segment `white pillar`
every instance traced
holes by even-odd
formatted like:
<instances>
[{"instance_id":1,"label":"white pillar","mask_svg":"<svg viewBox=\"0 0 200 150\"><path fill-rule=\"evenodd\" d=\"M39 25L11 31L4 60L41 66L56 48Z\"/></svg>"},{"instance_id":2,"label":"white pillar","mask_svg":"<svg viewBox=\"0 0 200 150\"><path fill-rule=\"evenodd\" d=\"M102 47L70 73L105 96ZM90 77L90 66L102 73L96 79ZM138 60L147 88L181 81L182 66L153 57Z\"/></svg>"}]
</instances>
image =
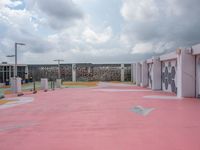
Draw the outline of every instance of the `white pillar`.
<instances>
[{"instance_id":1,"label":"white pillar","mask_svg":"<svg viewBox=\"0 0 200 150\"><path fill-rule=\"evenodd\" d=\"M153 62L152 71L153 72L152 75L152 90L161 90L161 84L162 83L161 79L162 81L161 76L161 60L160 62L159 58L153 58Z\"/></svg>"},{"instance_id":2,"label":"white pillar","mask_svg":"<svg viewBox=\"0 0 200 150\"><path fill-rule=\"evenodd\" d=\"M195 97L195 56L192 55L192 51L189 49L185 49L181 50L177 50L177 56L177 89L178 87L177 95L179 97Z\"/></svg>"},{"instance_id":3,"label":"white pillar","mask_svg":"<svg viewBox=\"0 0 200 150\"><path fill-rule=\"evenodd\" d=\"M21 78L17 78L13 77L15 78L11 78L11 88L14 94L15 93L21 93L22 92L21 85Z\"/></svg>"},{"instance_id":4,"label":"white pillar","mask_svg":"<svg viewBox=\"0 0 200 150\"><path fill-rule=\"evenodd\" d=\"M25 66L25 79L28 79L28 66Z\"/></svg>"},{"instance_id":5,"label":"white pillar","mask_svg":"<svg viewBox=\"0 0 200 150\"><path fill-rule=\"evenodd\" d=\"M141 64L140 63L136 63L136 85L139 86L140 86L141 80Z\"/></svg>"},{"instance_id":6,"label":"white pillar","mask_svg":"<svg viewBox=\"0 0 200 150\"><path fill-rule=\"evenodd\" d=\"M136 81L136 64L134 63L135 64L131 64L131 80L135 85Z\"/></svg>"},{"instance_id":7,"label":"white pillar","mask_svg":"<svg viewBox=\"0 0 200 150\"><path fill-rule=\"evenodd\" d=\"M61 88L62 80L63 79L56 79L56 86L57 88Z\"/></svg>"},{"instance_id":8,"label":"white pillar","mask_svg":"<svg viewBox=\"0 0 200 150\"><path fill-rule=\"evenodd\" d=\"M3 83L5 83L5 73L4 72L5 66L2 66L3 70L2 69L3 75Z\"/></svg>"},{"instance_id":9,"label":"white pillar","mask_svg":"<svg viewBox=\"0 0 200 150\"><path fill-rule=\"evenodd\" d=\"M10 64L9 69L9 81L11 82L11 72L12 66ZM10 83L10 84L11 84L12 83Z\"/></svg>"},{"instance_id":10,"label":"white pillar","mask_svg":"<svg viewBox=\"0 0 200 150\"><path fill-rule=\"evenodd\" d=\"M143 87L147 87L148 85L148 66L146 61L142 61L144 62L141 62L142 68L141 67L142 71L142 79L141 86Z\"/></svg>"},{"instance_id":11,"label":"white pillar","mask_svg":"<svg viewBox=\"0 0 200 150\"><path fill-rule=\"evenodd\" d=\"M75 82L76 82L76 64L72 64L72 81Z\"/></svg>"},{"instance_id":12,"label":"white pillar","mask_svg":"<svg viewBox=\"0 0 200 150\"><path fill-rule=\"evenodd\" d=\"M124 82L125 80L124 73L124 68L125 70L124 65L125 64L121 64L121 82Z\"/></svg>"},{"instance_id":13,"label":"white pillar","mask_svg":"<svg viewBox=\"0 0 200 150\"><path fill-rule=\"evenodd\" d=\"M48 90L48 79L46 78L42 78L41 81L41 90Z\"/></svg>"}]
</instances>

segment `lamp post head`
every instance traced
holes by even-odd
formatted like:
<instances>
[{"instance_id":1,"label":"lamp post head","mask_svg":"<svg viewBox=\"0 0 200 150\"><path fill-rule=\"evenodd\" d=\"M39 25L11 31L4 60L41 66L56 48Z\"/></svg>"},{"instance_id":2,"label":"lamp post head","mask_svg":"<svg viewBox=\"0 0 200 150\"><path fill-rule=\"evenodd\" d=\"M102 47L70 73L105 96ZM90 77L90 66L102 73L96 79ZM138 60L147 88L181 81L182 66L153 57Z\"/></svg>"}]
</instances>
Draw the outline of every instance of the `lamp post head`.
<instances>
[{"instance_id":1,"label":"lamp post head","mask_svg":"<svg viewBox=\"0 0 200 150\"><path fill-rule=\"evenodd\" d=\"M5 57L15 57L15 55L8 55Z\"/></svg>"},{"instance_id":2,"label":"lamp post head","mask_svg":"<svg viewBox=\"0 0 200 150\"><path fill-rule=\"evenodd\" d=\"M15 43L16 45L20 45L25 46L27 44L21 43Z\"/></svg>"},{"instance_id":3,"label":"lamp post head","mask_svg":"<svg viewBox=\"0 0 200 150\"><path fill-rule=\"evenodd\" d=\"M59 60L52 60L55 61L63 61L65 60L61 60L57 59Z\"/></svg>"}]
</instances>

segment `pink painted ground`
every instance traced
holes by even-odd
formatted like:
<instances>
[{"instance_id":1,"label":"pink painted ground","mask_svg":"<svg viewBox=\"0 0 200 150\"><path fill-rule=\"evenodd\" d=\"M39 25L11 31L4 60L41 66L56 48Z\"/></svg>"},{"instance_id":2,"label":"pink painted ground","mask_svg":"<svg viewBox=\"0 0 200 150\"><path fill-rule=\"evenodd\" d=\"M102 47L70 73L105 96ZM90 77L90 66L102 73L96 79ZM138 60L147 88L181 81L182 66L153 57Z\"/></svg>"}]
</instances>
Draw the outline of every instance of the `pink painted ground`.
<instances>
[{"instance_id":1,"label":"pink painted ground","mask_svg":"<svg viewBox=\"0 0 200 150\"><path fill-rule=\"evenodd\" d=\"M35 98L34 102L7 109L0 110L0 150L200 150L200 101L194 99L174 100L145 99L143 96L148 95L156 95L171 96L167 93L147 91L145 92L122 91L124 92L101 91L91 88L82 88L80 89L62 89L45 93L41 92L35 95L27 95ZM137 105L156 108L149 115L143 116L136 114L130 110ZM130 86L116 86L110 85L111 89L141 89L141 88ZM104 89L109 89L108 83Z\"/></svg>"}]
</instances>

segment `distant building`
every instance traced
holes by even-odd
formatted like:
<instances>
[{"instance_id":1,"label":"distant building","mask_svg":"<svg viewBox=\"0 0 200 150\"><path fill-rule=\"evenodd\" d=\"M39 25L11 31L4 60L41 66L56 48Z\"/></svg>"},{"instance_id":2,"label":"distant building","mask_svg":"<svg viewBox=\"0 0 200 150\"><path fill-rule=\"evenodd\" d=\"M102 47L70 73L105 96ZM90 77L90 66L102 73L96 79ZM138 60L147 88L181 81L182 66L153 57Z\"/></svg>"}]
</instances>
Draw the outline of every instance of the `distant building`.
<instances>
[{"instance_id":1,"label":"distant building","mask_svg":"<svg viewBox=\"0 0 200 150\"><path fill-rule=\"evenodd\" d=\"M10 80L14 75L14 64L7 64L6 62L2 62L4 63L0 64L0 83L5 83L9 81L10 81ZM24 65L20 64L17 67L17 72L18 70L17 74L19 78L20 76L22 79L23 80L28 79L28 65Z\"/></svg>"},{"instance_id":2,"label":"distant building","mask_svg":"<svg viewBox=\"0 0 200 150\"><path fill-rule=\"evenodd\" d=\"M72 67L73 64L62 64L60 65L60 69L61 79L64 81L131 81L131 64L99 64L83 63L81 64L75 64L75 68ZM31 81L35 80L36 81L40 81L41 78L47 78L50 80L54 80L58 78L58 65L56 64L35 64L27 65L29 64L26 64L22 65L18 65L18 71L17 75L22 78L22 81ZM0 64L0 83L7 84L13 76L14 64L8 64L4 62L4 63ZM72 73L75 72L75 74Z\"/></svg>"}]
</instances>

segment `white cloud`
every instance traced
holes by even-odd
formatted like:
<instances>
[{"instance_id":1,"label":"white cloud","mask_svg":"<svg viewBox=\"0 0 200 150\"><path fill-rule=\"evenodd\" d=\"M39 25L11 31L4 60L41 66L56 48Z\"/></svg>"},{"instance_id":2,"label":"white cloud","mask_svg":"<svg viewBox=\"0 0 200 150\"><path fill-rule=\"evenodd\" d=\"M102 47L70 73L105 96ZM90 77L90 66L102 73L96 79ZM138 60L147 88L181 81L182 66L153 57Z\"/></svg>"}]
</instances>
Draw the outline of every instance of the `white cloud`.
<instances>
[{"instance_id":1,"label":"white cloud","mask_svg":"<svg viewBox=\"0 0 200 150\"><path fill-rule=\"evenodd\" d=\"M154 19L158 14L158 9L154 0L124 0L124 2L121 11L122 16L128 21L138 20L141 21L145 21L150 19Z\"/></svg>"},{"instance_id":2,"label":"white cloud","mask_svg":"<svg viewBox=\"0 0 200 150\"><path fill-rule=\"evenodd\" d=\"M139 53L146 53L152 50L153 48L153 47L152 43L140 43L136 44L132 49L132 53L134 54Z\"/></svg>"},{"instance_id":3,"label":"white cloud","mask_svg":"<svg viewBox=\"0 0 200 150\"><path fill-rule=\"evenodd\" d=\"M14 42L18 41L26 43L26 47L20 47L20 58L25 62L43 62L47 63L56 57L61 57L72 62L122 62L129 62L150 56L153 53L161 53L165 51L169 51L180 46L188 46L200 42L200 32L199 27L200 23L199 10L200 0L122 0L121 2L113 0L112 1L102 0L58 0L54 1L44 0L25 0L21 1L5 0L0 0L0 54L0 59L5 60L5 55L13 52ZM39 60L42 55L46 55L45 59Z\"/></svg>"},{"instance_id":4,"label":"white cloud","mask_svg":"<svg viewBox=\"0 0 200 150\"><path fill-rule=\"evenodd\" d=\"M121 14L125 21L122 35L123 39L133 47L134 52L152 52L161 53L164 51L171 51L181 46L186 47L200 42L200 30L197 28L200 24L200 18L198 14L200 13L199 4L200 6L200 0L164 0L160 1L156 0L123 0L123 4L121 10ZM150 45L146 45L146 43L150 43ZM151 48L144 48L149 47Z\"/></svg>"},{"instance_id":5,"label":"white cloud","mask_svg":"<svg viewBox=\"0 0 200 150\"><path fill-rule=\"evenodd\" d=\"M91 29L92 28L86 27L82 35L83 35L83 39L87 42L93 44L104 43L108 41L112 36L112 31L111 27L106 27L103 32L98 33Z\"/></svg>"}]
</instances>

